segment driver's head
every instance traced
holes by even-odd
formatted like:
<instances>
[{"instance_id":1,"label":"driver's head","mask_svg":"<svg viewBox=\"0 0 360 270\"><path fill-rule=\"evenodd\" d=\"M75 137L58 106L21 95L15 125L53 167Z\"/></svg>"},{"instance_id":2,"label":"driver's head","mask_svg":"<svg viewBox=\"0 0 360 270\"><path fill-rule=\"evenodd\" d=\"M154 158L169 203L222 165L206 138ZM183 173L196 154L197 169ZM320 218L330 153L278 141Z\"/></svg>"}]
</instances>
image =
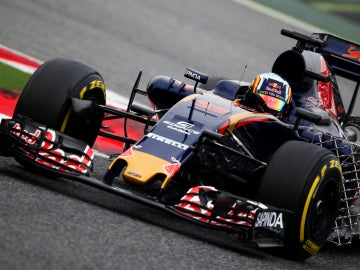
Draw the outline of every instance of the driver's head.
<instances>
[{"instance_id":1,"label":"driver's head","mask_svg":"<svg viewBox=\"0 0 360 270\"><path fill-rule=\"evenodd\" d=\"M257 76L252 82L249 91L251 93L259 96L263 100L266 105L265 111L269 112L280 119L283 117L291 102L292 95L291 88L288 82L283 79L278 75L274 73L264 73Z\"/></svg>"}]
</instances>

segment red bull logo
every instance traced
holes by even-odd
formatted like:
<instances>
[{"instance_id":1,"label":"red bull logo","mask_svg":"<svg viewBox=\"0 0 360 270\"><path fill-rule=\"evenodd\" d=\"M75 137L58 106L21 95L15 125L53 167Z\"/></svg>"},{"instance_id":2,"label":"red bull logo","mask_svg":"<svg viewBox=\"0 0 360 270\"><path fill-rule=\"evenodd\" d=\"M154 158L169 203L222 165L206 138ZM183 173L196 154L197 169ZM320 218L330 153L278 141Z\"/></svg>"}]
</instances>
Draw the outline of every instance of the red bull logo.
<instances>
[{"instance_id":1,"label":"red bull logo","mask_svg":"<svg viewBox=\"0 0 360 270\"><path fill-rule=\"evenodd\" d=\"M163 166L164 170L172 177L180 170L181 164L176 158L172 157L172 161L175 163L168 164Z\"/></svg>"},{"instance_id":2,"label":"red bull logo","mask_svg":"<svg viewBox=\"0 0 360 270\"><path fill-rule=\"evenodd\" d=\"M281 85L279 85L279 84L275 82L272 82L268 84L270 87L277 89L281 89Z\"/></svg>"},{"instance_id":3,"label":"red bull logo","mask_svg":"<svg viewBox=\"0 0 360 270\"><path fill-rule=\"evenodd\" d=\"M342 54L343 57L354 59L360 62L360 52L359 50L355 50L356 48L356 46L354 45L350 45L349 50L348 48L348 53L346 54Z\"/></svg>"},{"instance_id":4,"label":"red bull logo","mask_svg":"<svg viewBox=\"0 0 360 270\"><path fill-rule=\"evenodd\" d=\"M126 150L126 151L121 154L122 157L131 157L135 154L133 154L133 150L131 146L130 148Z\"/></svg>"}]
</instances>

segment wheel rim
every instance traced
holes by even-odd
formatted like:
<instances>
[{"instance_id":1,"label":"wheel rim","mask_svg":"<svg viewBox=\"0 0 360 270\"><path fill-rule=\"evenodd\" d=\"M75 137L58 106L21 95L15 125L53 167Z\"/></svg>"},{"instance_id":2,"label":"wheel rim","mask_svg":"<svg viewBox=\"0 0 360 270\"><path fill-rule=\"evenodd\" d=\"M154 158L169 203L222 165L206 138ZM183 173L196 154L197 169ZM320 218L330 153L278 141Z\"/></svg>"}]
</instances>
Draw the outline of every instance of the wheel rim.
<instances>
[{"instance_id":1,"label":"wheel rim","mask_svg":"<svg viewBox=\"0 0 360 270\"><path fill-rule=\"evenodd\" d=\"M332 177L333 178L328 179L324 184L319 186L313 201L311 213L310 230L313 240L318 241L323 241L327 236L332 224L337 207L338 201L338 187L336 179Z\"/></svg>"}]
</instances>

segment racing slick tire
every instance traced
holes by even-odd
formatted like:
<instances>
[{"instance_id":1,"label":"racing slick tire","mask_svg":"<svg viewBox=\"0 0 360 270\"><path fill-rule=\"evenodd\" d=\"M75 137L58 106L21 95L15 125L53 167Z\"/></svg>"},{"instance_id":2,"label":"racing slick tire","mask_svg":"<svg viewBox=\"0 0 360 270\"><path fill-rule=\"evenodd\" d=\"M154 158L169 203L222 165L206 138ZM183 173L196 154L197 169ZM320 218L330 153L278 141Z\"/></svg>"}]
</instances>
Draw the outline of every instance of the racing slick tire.
<instances>
[{"instance_id":1,"label":"racing slick tire","mask_svg":"<svg viewBox=\"0 0 360 270\"><path fill-rule=\"evenodd\" d=\"M260 183L256 198L260 202L284 209L290 210L293 214L291 214L288 224L284 224L284 247L280 252L286 257L298 261L303 260L317 253L326 241L334 225L340 203L342 182L342 173L340 165L335 155L326 149L320 147L309 143L298 141L288 141L281 146L273 155L263 176Z\"/></svg>"},{"instance_id":2,"label":"racing slick tire","mask_svg":"<svg viewBox=\"0 0 360 270\"><path fill-rule=\"evenodd\" d=\"M90 146L94 145L97 135L95 132L90 132L85 128L83 123L72 114L72 103L71 98L76 98L94 101L98 104L105 105L106 99L106 90L101 75L91 67L76 61L64 59L52 59L41 65L30 78L23 90L20 96L14 111L14 118L21 115L35 121L45 125L49 128L57 130L85 142ZM103 115L100 113L93 116L90 123L91 130L96 131L100 129Z\"/></svg>"}]
</instances>

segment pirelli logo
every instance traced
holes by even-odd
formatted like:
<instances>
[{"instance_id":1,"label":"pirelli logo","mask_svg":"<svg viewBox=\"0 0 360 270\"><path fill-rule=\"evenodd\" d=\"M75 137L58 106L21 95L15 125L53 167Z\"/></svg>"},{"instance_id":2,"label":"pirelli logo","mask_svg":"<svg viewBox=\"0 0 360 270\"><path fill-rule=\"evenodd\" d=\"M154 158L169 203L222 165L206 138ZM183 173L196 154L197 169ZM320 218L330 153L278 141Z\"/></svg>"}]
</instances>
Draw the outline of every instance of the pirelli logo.
<instances>
[{"instance_id":1,"label":"pirelli logo","mask_svg":"<svg viewBox=\"0 0 360 270\"><path fill-rule=\"evenodd\" d=\"M176 141L170 139L150 132L146 136L155 140L159 141L163 143L168 144L183 150L187 150L189 147L189 146Z\"/></svg>"},{"instance_id":2,"label":"pirelli logo","mask_svg":"<svg viewBox=\"0 0 360 270\"><path fill-rule=\"evenodd\" d=\"M311 241L310 240L306 240L306 241L303 245L303 249L310 253L312 255L316 254L319 251L320 247Z\"/></svg>"}]
</instances>

